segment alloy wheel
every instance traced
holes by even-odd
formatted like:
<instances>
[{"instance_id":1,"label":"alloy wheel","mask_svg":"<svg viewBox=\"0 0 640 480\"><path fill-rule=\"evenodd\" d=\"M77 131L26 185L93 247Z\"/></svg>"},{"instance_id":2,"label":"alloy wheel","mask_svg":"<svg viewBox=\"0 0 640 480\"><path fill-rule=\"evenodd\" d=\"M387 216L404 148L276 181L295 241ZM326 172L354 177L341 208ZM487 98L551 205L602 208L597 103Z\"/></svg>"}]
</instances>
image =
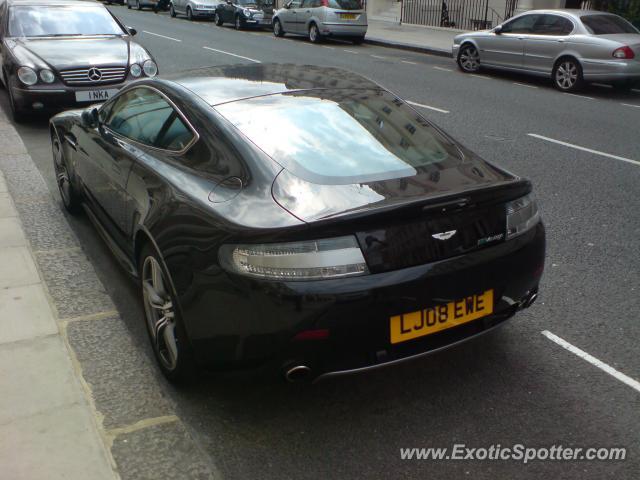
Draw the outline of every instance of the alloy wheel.
<instances>
[{"instance_id":1,"label":"alloy wheel","mask_svg":"<svg viewBox=\"0 0 640 480\"><path fill-rule=\"evenodd\" d=\"M193 14L191 8L187 8L187 17L189 21L192 21L193 19Z\"/></svg>"},{"instance_id":2,"label":"alloy wheel","mask_svg":"<svg viewBox=\"0 0 640 480\"><path fill-rule=\"evenodd\" d=\"M575 87L576 83L578 82L579 74L578 69L574 62L570 61L566 61L559 64L556 70L555 79L556 83L558 87L564 90L570 90Z\"/></svg>"},{"instance_id":3,"label":"alloy wheel","mask_svg":"<svg viewBox=\"0 0 640 480\"><path fill-rule=\"evenodd\" d=\"M142 272L142 280L143 300L148 329L150 333L159 359L165 368L171 371L175 369L178 363L178 343L176 337L175 310L168 288L168 283L159 262L152 256L147 256L144 262Z\"/></svg>"},{"instance_id":4,"label":"alloy wheel","mask_svg":"<svg viewBox=\"0 0 640 480\"><path fill-rule=\"evenodd\" d=\"M281 27L279 20L276 20L273 25L273 31L275 36L282 36Z\"/></svg>"},{"instance_id":5,"label":"alloy wheel","mask_svg":"<svg viewBox=\"0 0 640 480\"><path fill-rule=\"evenodd\" d=\"M312 43L316 43L318 42L320 37L319 33L318 28L315 23L310 26L309 33L309 38Z\"/></svg>"},{"instance_id":6,"label":"alloy wheel","mask_svg":"<svg viewBox=\"0 0 640 480\"><path fill-rule=\"evenodd\" d=\"M171 4L170 9L170 16L172 17L176 17L176 14L173 4Z\"/></svg>"},{"instance_id":7,"label":"alloy wheel","mask_svg":"<svg viewBox=\"0 0 640 480\"><path fill-rule=\"evenodd\" d=\"M460 53L459 58L459 63L461 67L464 71L471 72L477 72L480 66L480 61L479 54L476 48L472 45L464 46Z\"/></svg>"},{"instance_id":8,"label":"alloy wheel","mask_svg":"<svg viewBox=\"0 0 640 480\"><path fill-rule=\"evenodd\" d=\"M52 151L54 159L54 165L57 183L61 197L67 209L71 204L71 185L68 171L64 162L60 143L57 137L54 137L52 144Z\"/></svg>"},{"instance_id":9,"label":"alloy wheel","mask_svg":"<svg viewBox=\"0 0 640 480\"><path fill-rule=\"evenodd\" d=\"M242 26L241 24L241 20L239 15L238 14L235 18L235 26L236 30L240 30Z\"/></svg>"}]
</instances>

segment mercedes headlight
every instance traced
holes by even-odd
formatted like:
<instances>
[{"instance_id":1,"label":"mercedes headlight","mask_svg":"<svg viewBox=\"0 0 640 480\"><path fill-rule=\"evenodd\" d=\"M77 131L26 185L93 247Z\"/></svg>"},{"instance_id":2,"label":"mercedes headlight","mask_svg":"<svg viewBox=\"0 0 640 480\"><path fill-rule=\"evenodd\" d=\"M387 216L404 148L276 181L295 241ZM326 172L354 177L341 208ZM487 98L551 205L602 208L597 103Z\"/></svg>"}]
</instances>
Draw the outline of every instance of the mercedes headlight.
<instances>
[{"instance_id":1,"label":"mercedes headlight","mask_svg":"<svg viewBox=\"0 0 640 480\"><path fill-rule=\"evenodd\" d=\"M39 74L42 81L49 84L54 82L55 80L55 76L54 74L51 70L45 69L41 70L40 70Z\"/></svg>"},{"instance_id":2,"label":"mercedes headlight","mask_svg":"<svg viewBox=\"0 0 640 480\"><path fill-rule=\"evenodd\" d=\"M157 75L158 71L158 70L157 66L155 62L151 60L146 60L143 65L143 68L145 75L149 77L153 77Z\"/></svg>"},{"instance_id":3,"label":"mercedes headlight","mask_svg":"<svg viewBox=\"0 0 640 480\"><path fill-rule=\"evenodd\" d=\"M130 72L132 76L137 78L141 76L142 72L142 68L137 64L132 64L130 67Z\"/></svg>"},{"instance_id":4,"label":"mercedes headlight","mask_svg":"<svg viewBox=\"0 0 640 480\"><path fill-rule=\"evenodd\" d=\"M508 240L524 233L529 230L539 222L540 216L536 200L533 194L530 194L510 202L506 204L507 232L506 238Z\"/></svg>"},{"instance_id":5,"label":"mercedes headlight","mask_svg":"<svg viewBox=\"0 0 640 480\"><path fill-rule=\"evenodd\" d=\"M367 274L368 270L361 250L354 235L334 238L306 241L271 244L257 244L223 245L219 252L220 263L225 269L251 277L272 280L300 281L307 280L316 280L347 277Z\"/></svg>"},{"instance_id":6,"label":"mercedes headlight","mask_svg":"<svg viewBox=\"0 0 640 480\"><path fill-rule=\"evenodd\" d=\"M17 70L17 74L20 81L24 84L30 86L36 84L38 80L38 76L34 70L28 67L22 67Z\"/></svg>"}]
</instances>

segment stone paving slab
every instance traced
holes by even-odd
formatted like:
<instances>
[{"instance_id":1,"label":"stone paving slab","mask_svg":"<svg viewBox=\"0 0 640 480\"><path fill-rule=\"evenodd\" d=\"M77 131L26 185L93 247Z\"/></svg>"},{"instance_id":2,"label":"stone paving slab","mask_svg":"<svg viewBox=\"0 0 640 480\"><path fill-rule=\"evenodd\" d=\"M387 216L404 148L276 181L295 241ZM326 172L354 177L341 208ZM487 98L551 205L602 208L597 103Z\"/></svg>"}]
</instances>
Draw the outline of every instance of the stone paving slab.
<instances>
[{"instance_id":1,"label":"stone paving slab","mask_svg":"<svg viewBox=\"0 0 640 480\"><path fill-rule=\"evenodd\" d=\"M21 227L19 220L15 217L7 217L5 218L0 218L0 248L22 246L26 245L26 239Z\"/></svg>"},{"instance_id":2,"label":"stone paving slab","mask_svg":"<svg viewBox=\"0 0 640 480\"><path fill-rule=\"evenodd\" d=\"M118 315L112 317L95 320L69 322L67 329L68 340L82 366L83 377L90 387L97 408L103 416L103 425L108 429L125 426L149 418L165 416L173 413L170 403L163 395L159 383L158 371L151 359L142 353L143 349L133 343L126 326Z\"/></svg>"},{"instance_id":3,"label":"stone paving slab","mask_svg":"<svg viewBox=\"0 0 640 480\"><path fill-rule=\"evenodd\" d=\"M213 479L212 468L206 461L206 457L197 449L185 428L181 422L171 422L120 435L114 442L112 450L115 461L124 473L121 480L155 480L160 479L183 480L208 480Z\"/></svg>"},{"instance_id":4,"label":"stone paving slab","mask_svg":"<svg viewBox=\"0 0 640 480\"><path fill-rule=\"evenodd\" d=\"M42 285L37 284L26 286L0 289L0 344L49 335L58 333L58 327L52 314L51 309Z\"/></svg>"},{"instance_id":5,"label":"stone paving slab","mask_svg":"<svg viewBox=\"0 0 640 480\"><path fill-rule=\"evenodd\" d=\"M13 217L17 216L17 212L14 207L10 197L8 193L4 192L0 192L0 218Z\"/></svg>"},{"instance_id":6,"label":"stone paving slab","mask_svg":"<svg viewBox=\"0 0 640 480\"><path fill-rule=\"evenodd\" d=\"M25 246L15 247L0 248L0 264L2 267L0 270L0 288L5 288L15 286L22 286L37 283L40 281L38 273L30 252Z\"/></svg>"}]
</instances>

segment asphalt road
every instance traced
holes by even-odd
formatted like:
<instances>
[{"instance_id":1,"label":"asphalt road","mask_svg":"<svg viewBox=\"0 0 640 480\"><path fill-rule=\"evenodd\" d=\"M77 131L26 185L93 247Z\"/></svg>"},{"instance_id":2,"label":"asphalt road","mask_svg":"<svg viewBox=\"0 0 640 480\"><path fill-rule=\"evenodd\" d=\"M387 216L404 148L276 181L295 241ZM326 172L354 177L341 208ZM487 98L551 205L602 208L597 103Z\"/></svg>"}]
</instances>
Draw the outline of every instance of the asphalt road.
<instances>
[{"instance_id":1,"label":"asphalt road","mask_svg":"<svg viewBox=\"0 0 640 480\"><path fill-rule=\"evenodd\" d=\"M193 22L113 6L113 11L127 24L139 30L138 40L156 56L163 74L209 65L257 62L277 62L338 66L366 75L418 106L426 116L484 157L533 180L548 230L548 258L539 301L500 330L454 349L410 363L361 375L332 379L313 386L293 387L251 375L205 376L198 384L180 391L160 380L161 395L169 400L202 451L224 478L490 478L640 478L640 392L549 340L541 331L549 331L633 379L640 379L640 358L637 341L640 336L640 214L640 91L623 94L601 86L591 87L579 95L559 94L544 81L503 74L464 75L449 59L381 47L333 42L318 46L298 38L275 39L269 32L240 32L208 22ZM450 461L400 460L400 447L450 447L457 442L472 447L520 444L528 446L628 447L627 459L622 462L536 462L526 465L513 461ZM81 217L68 219L127 325L115 340L133 344L146 359L150 357L137 288L127 279L87 220ZM51 189L55 191L45 119L16 126ZM7 110L6 95L0 94L0 104Z\"/></svg>"}]
</instances>

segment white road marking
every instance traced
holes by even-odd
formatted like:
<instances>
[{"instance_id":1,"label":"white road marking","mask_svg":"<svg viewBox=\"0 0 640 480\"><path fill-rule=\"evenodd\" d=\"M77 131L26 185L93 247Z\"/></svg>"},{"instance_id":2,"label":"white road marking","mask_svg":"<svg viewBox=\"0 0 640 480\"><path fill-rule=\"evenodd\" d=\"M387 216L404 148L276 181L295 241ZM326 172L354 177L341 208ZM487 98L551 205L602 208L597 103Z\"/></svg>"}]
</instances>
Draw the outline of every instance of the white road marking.
<instances>
[{"instance_id":1,"label":"white road marking","mask_svg":"<svg viewBox=\"0 0 640 480\"><path fill-rule=\"evenodd\" d=\"M212 48L211 47L203 46L203 49L205 49L232 56L250 61L256 63L262 63L261 61L247 57L239 55L229 52Z\"/></svg>"},{"instance_id":2,"label":"white road marking","mask_svg":"<svg viewBox=\"0 0 640 480\"><path fill-rule=\"evenodd\" d=\"M342 51L354 54L358 54L360 53L352 50L350 50L345 49Z\"/></svg>"},{"instance_id":3,"label":"white road marking","mask_svg":"<svg viewBox=\"0 0 640 480\"><path fill-rule=\"evenodd\" d=\"M437 70L448 72L452 72L454 70L450 69L437 66L432 67Z\"/></svg>"},{"instance_id":4,"label":"white road marking","mask_svg":"<svg viewBox=\"0 0 640 480\"><path fill-rule=\"evenodd\" d=\"M570 93L565 93L563 94L572 96L576 97L581 98L592 100L593 100L593 97L589 97L587 96Z\"/></svg>"},{"instance_id":5,"label":"white road marking","mask_svg":"<svg viewBox=\"0 0 640 480\"><path fill-rule=\"evenodd\" d=\"M640 161L638 161L615 155L595 150L580 146L557 140L547 137L536 134L530 133L527 135L532 137L575 149L598 155L614 159L636 165L636 166L640 166Z\"/></svg>"},{"instance_id":6,"label":"white road marking","mask_svg":"<svg viewBox=\"0 0 640 480\"><path fill-rule=\"evenodd\" d=\"M414 65L416 65L419 63L405 60L401 60L402 64L403 63Z\"/></svg>"},{"instance_id":7,"label":"white road marking","mask_svg":"<svg viewBox=\"0 0 640 480\"><path fill-rule=\"evenodd\" d=\"M375 55L371 54L370 56L377 59L386 59L387 57Z\"/></svg>"},{"instance_id":8,"label":"white road marking","mask_svg":"<svg viewBox=\"0 0 640 480\"><path fill-rule=\"evenodd\" d=\"M335 48L336 47L332 47L324 45L321 47L328 49L334 50Z\"/></svg>"},{"instance_id":9,"label":"white road marking","mask_svg":"<svg viewBox=\"0 0 640 480\"><path fill-rule=\"evenodd\" d=\"M470 74L468 75L472 76L476 78L486 79L490 79L492 78L487 76L475 74Z\"/></svg>"},{"instance_id":10,"label":"white road marking","mask_svg":"<svg viewBox=\"0 0 640 480\"><path fill-rule=\"evenodd\" d=\"M615 369L609 365L603 362L571 344L549 331L546 330L541 332L545 337L579 357L593 365L639 392L640 392L640 382L639 382Z\"/></svg>"},{"instance_id":11,"label":"white road marking","mask_svg":"<svg viewBox=\"0 0 640 480\"><path fill-rule=\"evenodd\" d=\"M640 108L640 105L638 105L622 103L621 105L631 107Z\"/></svg>"},{"instance_id":12,"label":"white road marking","mask_svg":"<svg viewBox=\"0 0 640 480\"><path fill-rule=\"evenodd\" d=\"M442 113L450 113L449 111L434 107L410 101L407 100L406 103L411 105L414 106L439 112Z\"/></svg>"},{"instance_id":13,"label":"white road marking","mask_svg":"<svg viewBox=\"0 0 640 480\"><path fill-rule=\"evenodd\" d=\"M181 42L182 40L155 33L143 30L143 33L163 38L177 42Z\"/></svg>"},{"instance_id":14,"label":"white road marking","mask_svg":"<svg viewBox=\"0 0 640 480\"><path fill-rule=\"evenodd\" d=\"M517 82L513 82L514 85L516 85L529 88L535 89L539 88L537 86L525 84Z\"/></svg>"}]
</instances>

